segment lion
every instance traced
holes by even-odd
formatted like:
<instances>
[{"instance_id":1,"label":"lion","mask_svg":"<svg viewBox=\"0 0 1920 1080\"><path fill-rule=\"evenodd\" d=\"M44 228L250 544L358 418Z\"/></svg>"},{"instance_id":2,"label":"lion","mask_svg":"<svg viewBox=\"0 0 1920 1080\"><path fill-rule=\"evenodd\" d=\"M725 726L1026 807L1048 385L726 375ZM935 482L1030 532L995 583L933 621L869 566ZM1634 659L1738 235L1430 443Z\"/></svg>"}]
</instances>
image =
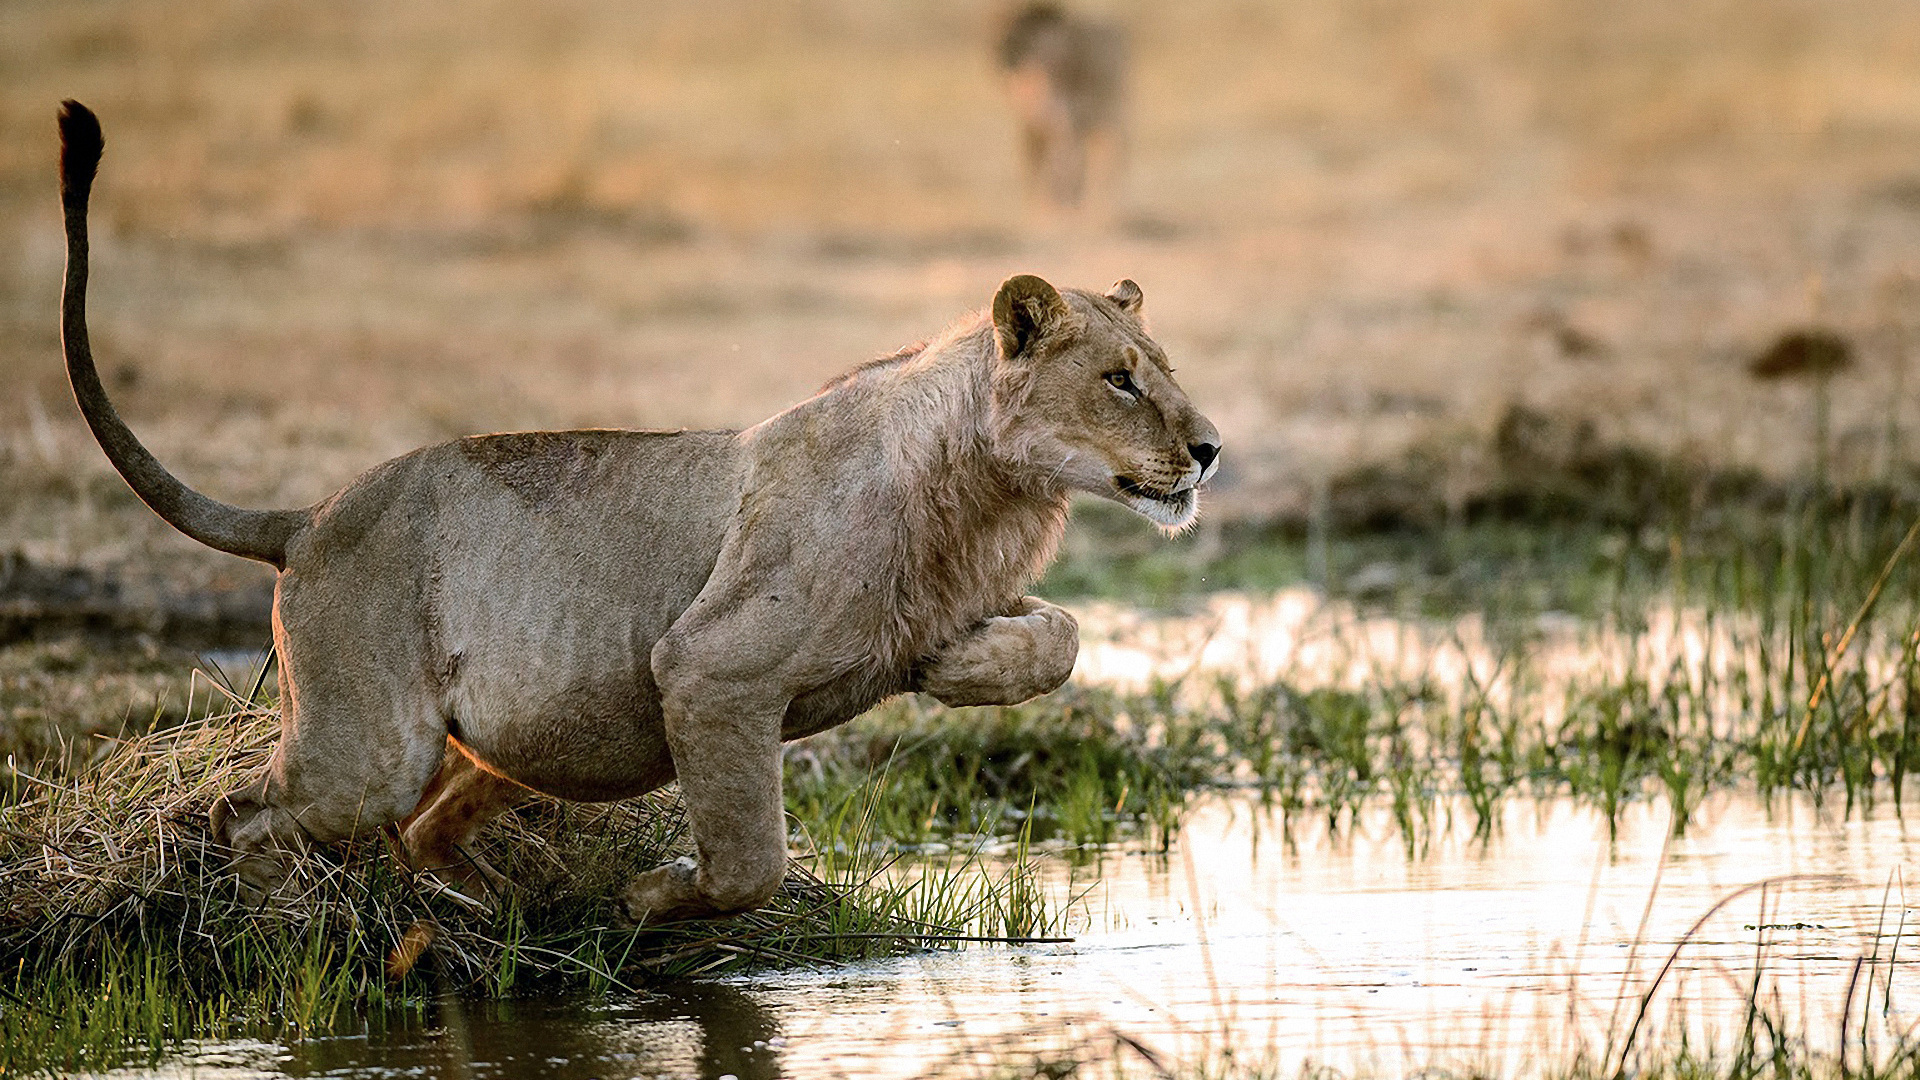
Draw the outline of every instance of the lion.
<instances>
[{"instance_id":1,"label":"lion","mask_svg":"<svg viewBox=\"0 0 1920 1080\"><path fill-rule=\"evenodd\" d=\"M1060 5L1042 0L1025 5L1005 26L997 50L1008 93L1020 123L1022 154L1031 202L1055 212L1072 212L1088 202L1096 212L1110 209L1118 176L1125 131L1128 46L1125 31L1116 24L1069 15Z\"/></svg>"},{"instance_id":2,"label":"lion","mask_svg":"<svg viewBox=\"0 0 1920 1080\"><path fill-rule=\"evenodd\" d=\"M627 917L642 924L743 912L766 904L783 880L787 856L780 744L844 723L891 695L921 691L949 705L1010 704L1052 691L1067 680L1077 655L1077 624L1068 612L1024 593L1056 553L1074 490L1112 498L1172 532L1195 520L1199 487L1219 468L1220 434L1184 395L1142 321L1142 290L1123 280L1103 294L1055 287L1034 275L1008 277L985 312L962 320L931 342L857 368L772 418L741 431L546 431L472 436L420 449L378 465L318 504L299 510L244 510L190 490L144 448L111 406L92 361L84 306L88 271L87 202L103 144L97 119L71 101L59 117L68 259L61 311L66 362L79 408L113 466L160 517L197 542L277 568L273 623L282 711L280 736L262 778L215 801L210 828L251 890L271 891L310 848L385 829L410 868L487 890L498 878L465 849L485 821L535 792L582 802L624 799L679 781L697 854L640 874L620 897Z\"/></svg>"}]
</instances>

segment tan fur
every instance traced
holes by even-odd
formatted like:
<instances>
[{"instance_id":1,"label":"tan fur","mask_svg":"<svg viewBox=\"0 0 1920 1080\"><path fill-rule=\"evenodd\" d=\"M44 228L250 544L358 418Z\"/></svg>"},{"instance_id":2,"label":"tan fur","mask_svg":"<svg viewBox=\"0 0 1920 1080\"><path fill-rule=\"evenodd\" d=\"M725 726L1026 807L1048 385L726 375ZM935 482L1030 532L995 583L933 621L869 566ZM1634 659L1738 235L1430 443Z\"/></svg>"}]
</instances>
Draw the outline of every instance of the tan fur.
<instances>
[{"instance_id":1,"label":"tan fur","mask_svg":"<svg viewBox=\"0 0 1920 1080\"><path fill-rule=\"evenodd\" d=\"M1058 5L1044 0L1024 6L1005 26L998 50L1008 93L1021 127L1021 145L1031 201L1044 209L1067 212L1087 205L1096 215L1111 212L1125 135L1128 50L1126 34L1117 24L1068 14Z\"/></svg>"},{"instance_id":2,"label":"tan fur","mask_svg":"<svg viewBox=\"0 0 1920 1080\"><path fill-rule=\"evenodd\" d=\"M463 849L484 820L533 791L575 800L624 799L679 779L699 857L641 875L623 897L633 919L655 921L746 910L767 902L785 874L779 743L847 721L889 695L919 689L953 704L1013 703L1058 687L1073 667L1078 630L1068 613L1022 594L1056 551L1070 489L1102 493L1176 528L1192 518L1195 487L1215 464L1219 435L1187 401L1139 319L1140 290L1124 281L1103 297L1020 275L1003 284L992 307L924 347L863 367L768 421L742 432L572 431L477 436L416 451L377 467L306 512L230 511L238 549L281 566L274 611L283 733L261 780L216 802L211 825L247 880L269 889L307 846L395 826L408 861L484 889L498 879ZM85 185L71 185L70 258L84 270ZM69 365L90 373L83 317L67 319ZM109 403L81 393L90 420ZM67 310L78 301L70 265Z\"/></svg>"}]
</instances>

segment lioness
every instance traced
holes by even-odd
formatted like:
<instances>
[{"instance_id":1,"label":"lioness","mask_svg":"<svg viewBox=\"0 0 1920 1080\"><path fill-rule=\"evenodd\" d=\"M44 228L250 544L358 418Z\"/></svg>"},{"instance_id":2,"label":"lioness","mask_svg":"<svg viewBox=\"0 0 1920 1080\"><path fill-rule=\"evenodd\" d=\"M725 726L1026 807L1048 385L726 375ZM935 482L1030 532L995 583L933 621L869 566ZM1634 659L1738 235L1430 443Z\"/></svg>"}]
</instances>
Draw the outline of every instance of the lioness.
<instances>
[{"instance_id":1,"label":"lioness","mask_svg":"<svg viewBox=\"0 0 1920 1080\"><path fill-rule=\"evenodd\" d=\"M1047 209L1072 211L1089 202L1096 213L1109 212L1115 193L1125 132L1128 47L1125 31L1115 23L1070 15L1051 0L1036 0L1018 11L1005 27L997 49L1009 96L1020 123L1023 158L1031 202Z\"/></svg>"},{"instance_id":2,"label":"lioness","mask_svg":"<svg viewBox=\"0 0 1920 1080\"><path fill-rule=\"evenodd\" d=\"M190 538L279 568L273 619L283 713L281 737L263 779L217 801L211 829L255 887L271 888L306 847L396 825L409 863L484 887L490 872L462 850L486 819L533 791L574 800L624 799L679 779L699 856L642 873L623 894L627 913L641 923L737 912L763 905L783 880L786 852L779 744L845 722L890 695L919 690L950 704L1013 703L1057 688L1071 673L1078 627L1065 611L1022 594L1056 552L1071 489L1104 494L1172 531L1194 520L1198 486L1218 466L1219 434L1189 403L1141 321L1141 290L1126 280L1099 296L1016 275L1000 286L991 308L927 344L861 367L771 419L741 432L560 431L474 436L415 451L374 468L330 498L303 510L248 510L213 501L180 483L141 446L110 405L91 359L84 304L88 268L87 200L103 144L95 116L71 101L59 117L68 259L62 308L66 363L80 409L115 468L156 513Z\"/></svg>"}]
</instances>

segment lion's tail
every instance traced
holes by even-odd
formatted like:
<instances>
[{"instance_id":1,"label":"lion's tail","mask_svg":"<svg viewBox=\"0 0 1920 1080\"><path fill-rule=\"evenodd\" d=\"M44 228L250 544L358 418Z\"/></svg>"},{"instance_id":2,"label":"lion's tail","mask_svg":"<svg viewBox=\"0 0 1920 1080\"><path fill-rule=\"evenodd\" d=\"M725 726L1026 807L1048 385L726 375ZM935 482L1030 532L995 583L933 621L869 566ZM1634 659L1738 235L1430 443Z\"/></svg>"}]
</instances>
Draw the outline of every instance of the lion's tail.
<instances>
[{"instance_id":1,"label":"lion's tail","mask_svg":"<svg viewBox=\"0 0 1920 1080\"><path fill-rule=\"evenodd\" d=\"M287 541L310 520L307 511L251 510L222 503L195 492L169 473L139 441L115 411L100 380L91 352L85 310L88 263L87 207L91 188L104 145L98 120L86 106L71 100L64 102L58 121L61 137L61 190L68 250L62 305L62 334L68 373L80 409L109 460L138 496L164 520L193 539L222 551L283 567Z\"/></svg>"}]
</instances>

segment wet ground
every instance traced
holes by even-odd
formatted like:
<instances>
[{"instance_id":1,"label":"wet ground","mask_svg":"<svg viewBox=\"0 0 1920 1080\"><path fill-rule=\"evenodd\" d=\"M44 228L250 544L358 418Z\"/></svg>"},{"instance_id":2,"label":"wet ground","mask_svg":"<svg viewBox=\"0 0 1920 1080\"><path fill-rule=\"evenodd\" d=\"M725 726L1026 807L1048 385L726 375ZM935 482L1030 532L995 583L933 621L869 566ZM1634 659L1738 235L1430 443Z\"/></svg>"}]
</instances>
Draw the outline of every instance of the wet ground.
<instances>
[{"instance_id":1,"label":"wet ground","mask_svg":"<svg viewBox=\"0 0 1920 1080\"><path fill-rule=\"evenodd\" d=\"M242 1043L205 1045L170 1062L162 1075L199 1076L914 1077L937 1073L980 1075L992 1065L1069 1052L1081 1058L1113 1054L1144 1073L1141 1051L1115 1043L1122 1035L1170 1062L1198 1060L1225 1047L1256 1057L1272 1053L1287 1074L1306 1062L1395 1075L1425 1065L1490 1066L1514 1073L1620 1048L1649 989L1652 1003L1635 1041L1672 1047L1680 1033L1730 1048L1739 1037L1750 994L1818 1047L1834 1050L1842 1008L1850 1005L1852 1053L1912 1024L1920 983L1903 875L1920 855L1920 840L1890 808L1850 821L1801 799L1766 807L1734 797L1711 803L1688 836L1670 839L1664 810L1630 810L1612 841L1599 814L1558 802L1512 803L1491 841L1451 834L1414 859L1384 813L1337 837L1312 820L1288 823L1248 802L1227 798L1202 806L1165 856L1113 852L1081 866L1060 865L1058 888L1081 896L1082 924L1072 945L984 949L668 988L604 1001L440 1002L427 1025L319 1037L294 1046Z\"/></svg>"}]
</instances>

